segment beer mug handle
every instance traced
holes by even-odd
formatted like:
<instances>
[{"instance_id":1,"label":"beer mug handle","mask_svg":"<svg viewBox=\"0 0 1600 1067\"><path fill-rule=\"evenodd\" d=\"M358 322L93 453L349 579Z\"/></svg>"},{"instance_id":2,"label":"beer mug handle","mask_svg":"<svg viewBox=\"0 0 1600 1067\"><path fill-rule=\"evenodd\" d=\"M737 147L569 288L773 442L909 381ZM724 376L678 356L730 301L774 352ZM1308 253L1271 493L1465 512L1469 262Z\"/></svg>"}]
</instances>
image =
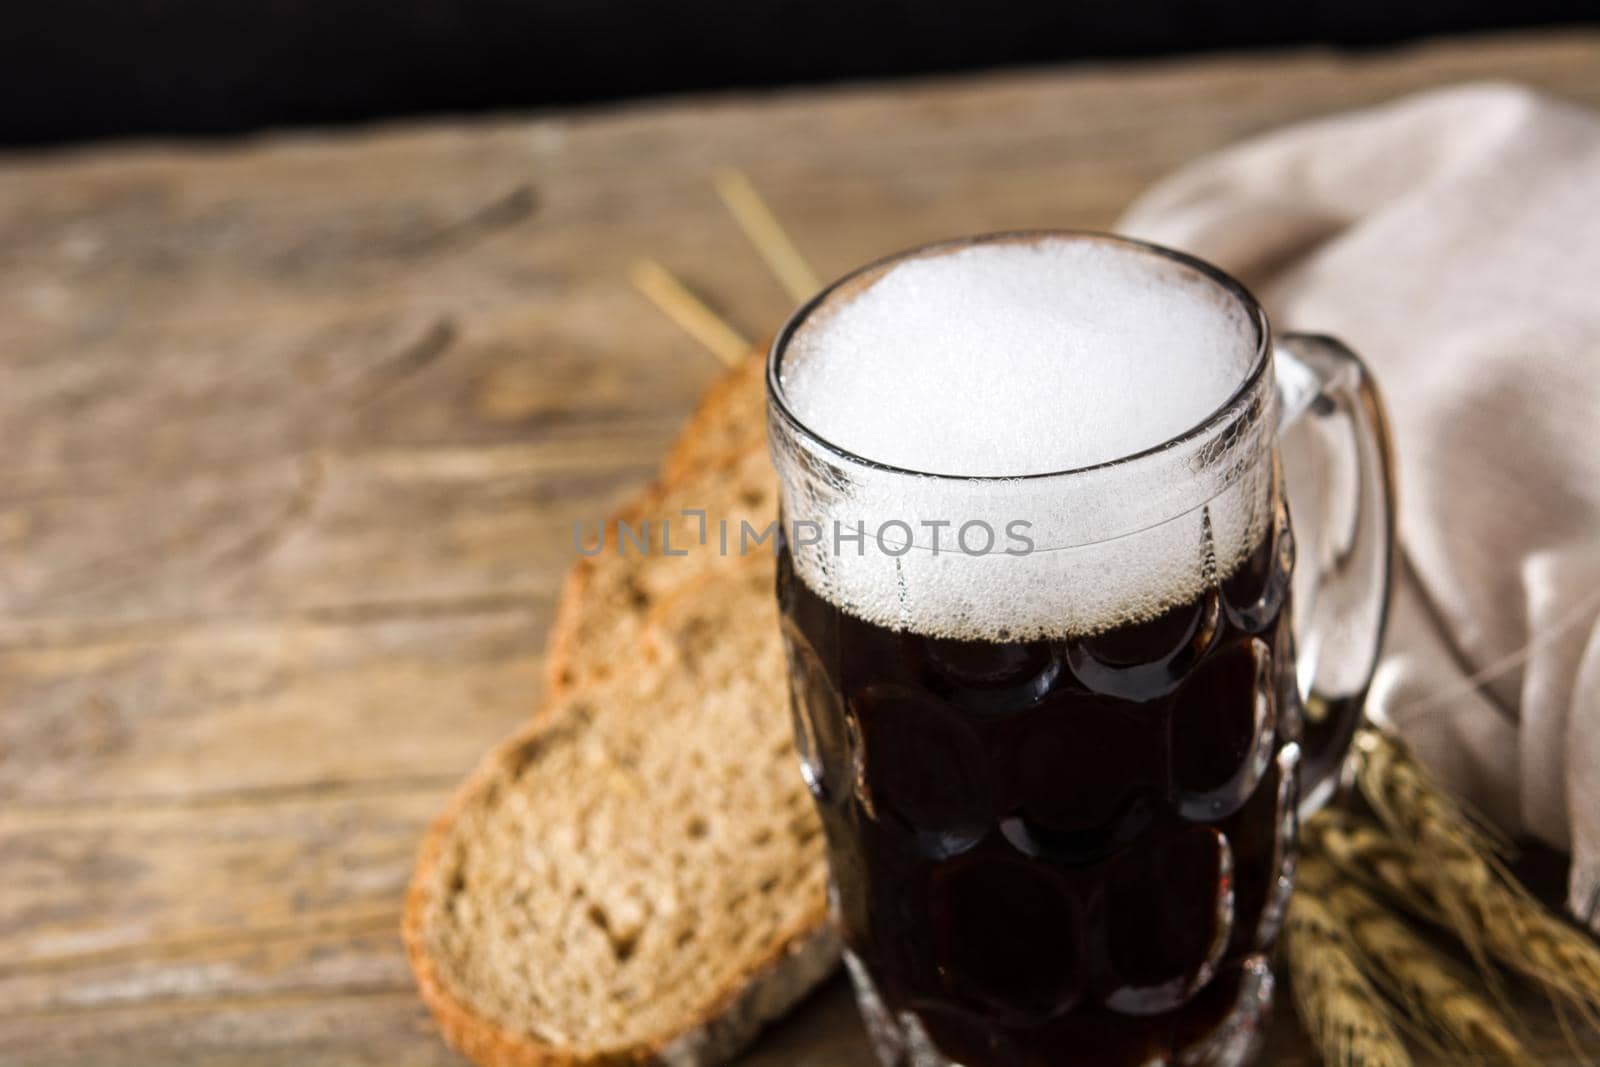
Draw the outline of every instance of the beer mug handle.
<instances>
[{"instance_id":1,"label":"beer mug handle","mask_svg":"<svg viewBox=\"0 0 1600 1067\"><path fill-rule=\"evenodd\" d=\"M1292 590L1299 695L1304 715L1301 816L1307 816L1322 806L1337 787L1345 752L1358 725L1382 645L1397 551L1395 485L1392 451L1384 408L1371 375L1358 357L1336 339L1320 335L1291 334L1278 339L1274 355L1280 406L1278 442L1296 548Z\"/></svg>"}]
</instances>

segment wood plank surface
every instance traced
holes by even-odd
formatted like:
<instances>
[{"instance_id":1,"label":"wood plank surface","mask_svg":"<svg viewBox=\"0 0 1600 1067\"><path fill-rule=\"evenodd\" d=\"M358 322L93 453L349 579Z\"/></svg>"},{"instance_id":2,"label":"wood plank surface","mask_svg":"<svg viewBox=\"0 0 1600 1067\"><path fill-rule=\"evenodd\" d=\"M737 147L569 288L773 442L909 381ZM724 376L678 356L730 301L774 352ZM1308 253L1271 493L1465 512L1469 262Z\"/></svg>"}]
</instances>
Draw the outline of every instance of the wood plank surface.
<instances>
[{"instance_id":1,"label":"wood plank surface","mask_svg":"<svg viewBox=\"0 0 1600 1067\"><path fill-rule=\"evenodd\" d=\"M709 177L723 166L747 169L822 275L936 236L1030 226L1107 227L1138 190L1188 158L1285 123L1462 80L1504 77L1600 105L1600 33L1575 31L1445 42L1355 57L1317 51L1034 72L821 91L714 97L557 115L266 137L220 144L107 146L0 158L0 1063L10 1067L193 1065L441 1065L453 1063L412 992L396 934L400 895L422 826L479 753L528 714L539 698L541 650L577 519L595 519L650 475L667 440L717 365L628 288L625 268L640 254L663 260L754 338L774 329L788 303L713 195ZM835 981L746 1057L746 1067L869 1067L847 990ZM1289 1021L1274 1030L1273 1064L1314 1062ZM1577 1062L1541 1022L1543 1062Z\"/></svg>"}]
</instances>

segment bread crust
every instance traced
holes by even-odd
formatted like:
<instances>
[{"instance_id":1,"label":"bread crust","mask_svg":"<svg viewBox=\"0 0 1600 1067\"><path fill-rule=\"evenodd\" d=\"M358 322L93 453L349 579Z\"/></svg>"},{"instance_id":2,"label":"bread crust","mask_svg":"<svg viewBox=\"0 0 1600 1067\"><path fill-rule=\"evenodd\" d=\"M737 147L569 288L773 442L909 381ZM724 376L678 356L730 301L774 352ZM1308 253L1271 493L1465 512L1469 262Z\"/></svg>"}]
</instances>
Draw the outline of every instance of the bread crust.
<instances>
[{"instance_id":1,"label":"bread crust","mask_svg":"<svg viewBox=\"0 0 1600 1067\"><path fill-rule=\"evenodd\" d=\"M757 350L713 382L670 447L657 479L626 500L608 519L606 528L616 530L618 522L636 526L642 520L661 513L668 495L695 479L736 466L754 448L765 448L764 382L765 352ZM556 700L588 680L577 667L578 650L586 612L591 609L589 594L601 570L634 566L627 557L605 552L577 559L567 573L550 632L545 667L546 693Z\"/></svg>"},{"instance_id":2,"label":"bread crust","mask_svg":"<svg viewBox=\"0 0 1600 1067\"><path fill-rule=\"evenodd\" d=\"M765 446L764 393L764 352L758 349L713 382L670 447L657 479L623 503L609 518L610 529L620 522L636 523L656 510L669 492L705 472L732 464L754 447ZM547 692L556 698L568 692L581 681L573 670L577 635L588 592L600 567L628 565L624 560L604 554L577 559L566 576L552 628L545 668Z\"/></svg>"},{"instance_id":3,"label":"bread crust","mask_svg":"<svg viewBox=\"0 0 1600 1067\"><path fill-rule=\"evenodd\" d=\"M717 378L707 389L669 451L661 472L662 482L677 482L731 455L739 454L765 443L765 348L750 353L738 364Z\"/></svg>"},{"instance_id":4,"label":"bread crust","mask_svg":"<svg viewBox=\"0 0 1600 1067\"><path fill-rule=\"evenodd\" d=\"M582 727L557 711L585 683L572 668L587 598L600 567L629 565L624 558L598 556L579 559L568 574L552 631L547 666L549 692L532 719L489 751L432 822L422 842L406 897L401 929L407 957L423 999L447 1042L479 1067L716 1067L748 1045L765 1025L784 1014L835 969L841 948L823 904L812 908L780 932L769 954L748 961L697 1018L688 1019L674 1032L618 1049L586 1049L555 1046L510 1030L479 1013L453 993L429 951L427 925L438 885L442 852L463 812L516 760L543 745L560 743L561 732ZM669 453L661 479L623 504L612 520L635 521L652 513L672 489L707 470L731 466L763 439L759 392L762 361L757 353L712 385Z\"/></svg>"},{"instance_id":5,"label":"bread crust","mask_svg":"<svg viewBox=\"0 0 1600 1067\"><path fill-rule=\"evenodd\" d=\"M438 880L441 852L462 812L493 782L501 781L507 767L541 745L559 743L562 728L584 728L544 715L513 732L486 755L431 824L421 846L406 897L401 930L407 957L423 999L447 1042L479 1067L641 1067L658 1064L673 1067L717 1067L749 1044L766 1024L782 1016L833 971L841 949L824 907L813 908L781 933L769 955L749 961L696 1019L686 1020L679 1031L624 1048L588 1050L553 1046L508 1029L478 1013L453 994L428 949L426 926Z\"/></svg>"}]
</instances>

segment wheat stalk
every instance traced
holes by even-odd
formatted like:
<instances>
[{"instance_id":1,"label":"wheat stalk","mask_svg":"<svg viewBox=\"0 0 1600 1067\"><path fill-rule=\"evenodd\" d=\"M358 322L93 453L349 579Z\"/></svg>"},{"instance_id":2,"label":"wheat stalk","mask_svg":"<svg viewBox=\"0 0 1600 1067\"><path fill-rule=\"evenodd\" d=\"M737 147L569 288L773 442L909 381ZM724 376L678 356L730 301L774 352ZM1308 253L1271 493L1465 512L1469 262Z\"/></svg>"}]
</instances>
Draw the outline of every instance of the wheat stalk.
<instances>
[{"instance_id":1,"label":"wheat stalk","mask_svg":"<svg viewBox=\"0 0 1600 1067\"><path fill-rule=\"evenodd\" d=\"M728 170L719 173L714 180L716 190L743 233L793 299L805 301L822 287L813 271L749 179L743 172ZM644 257L632 263L628 272L633 286L662 313L730 367L737 366L752 348L751 343L667 268L655 261Z\"/></svg>"},{"instance_id":2,"label":"wheat stalk","mask_svg":"<svg viewBox=\"0 0 1600 1067\"><path fill-rule=\"evenodd\" d=\"M1284 941L1294 1002L1303 1027L1316 1045L1327 1067L1411 1067L1413 1062L1390 1019L1388 1007L1358 964L1353 948L1325 901L1304 885L1291 897L1284 929Z\"/></svg>"},{"instance_id":3,"label":"wheat stalk","mask_svg":"<svg viewBox=\"0 0 1600 1067\"><path fill-rule=\"evenodd\" d=\"M703 345L728 366L736 366L752 347L749 341L707 305L661 264L649 259L639 259L630 267L629 276L635 288L673 322Z\"/></svg>"},{"instance_id":4,"label":"wheat stalk","mask_svg":"<svg viewBox=\"0 0 1600 1067\"><path fill-rule=\"evenodd\" d=\"M1534 1067L1534 1062L1491 1003L1479 996L1448 961L1370 893L1339 875L1328 859L1310 853L1303 857L1300 876L1302 886L1324 899L1329 913L1359 951L1358 961L1372 980L1406 1010L1413 1023L1436 1039L1444 1050L1464 1056L1490 1055L1514 1067Z\"/></svg>"},{"instance_id":5,"label":"wheat stalk","mask_svg":"<svg viewBox=\"0 0 1600 1067\"><path fill-rule=\"evenodd\" d=\"M1496 880L1464 887L1460 894L1481 941L1498 960L1538 984L1552 997L1566 999L1591 1016L1600 1009L1600 950L1588 936L1548 912L1519 887Z\"/></svg>"},{"instance_id":6,"label":"wheat stalk","mask_svg":"<svg viewBox=\"0 0 1600 1067\"><path fill-rule=\"evenodd\" d=\"M1368 819L1344 809L1329 807L1310 818L1301 826L1301 840L1306 852L1320 854L1346 877L1377 890L1419 916L1437 922L1443 918L1432 894L1432 888L1415 855L1380 826Z\"/></svg>"},{"instance_id":7,"label":"wheat stalk","mask_svg":"<svg viewBox=\"0 0 1600 1067\"><path fill-rule=\"evenodd\" d=\"M715 190L748 240L794 301L806 301L821 289L821 283L778 220L745 173L734 170L723 170L713 178Z\"/></svg>"},{"instance_id":8,"label":"wheat stalk","mask_svg":"<svg viewBox=\"0 0 1600 1067\"><path fill-rule=\"evenodd\" d=\"M1406 837L1418 837L1421 830L1436 829L1485 856L1503 856L1507 850L1505 839L1438 786L1429 771L1413 758L1404 744L1387 731L1367 725L1358 730L1352 746L1358 784L1364 797L1391 831Z\"/></svg>"},{"instance_id":9,"label":"wheat stalk","mask_svg":"<svg viewBox=\"0 0 1600 1067\"><path fill-rule=\"evenodd\" d=\"M1541 986L1552 997L1563 999L1591 1013L1600 1011L1600 946L1547 911L1506 871L1500 859L1502 846L1437 786L1399 741L1374 728L1363 728L1352 747L1357 781L1365 798L1400 845L1414 850L1413 871L1421 876L1451 929L1480 963L1488 954Z\"/></svg>"}]
</instances>

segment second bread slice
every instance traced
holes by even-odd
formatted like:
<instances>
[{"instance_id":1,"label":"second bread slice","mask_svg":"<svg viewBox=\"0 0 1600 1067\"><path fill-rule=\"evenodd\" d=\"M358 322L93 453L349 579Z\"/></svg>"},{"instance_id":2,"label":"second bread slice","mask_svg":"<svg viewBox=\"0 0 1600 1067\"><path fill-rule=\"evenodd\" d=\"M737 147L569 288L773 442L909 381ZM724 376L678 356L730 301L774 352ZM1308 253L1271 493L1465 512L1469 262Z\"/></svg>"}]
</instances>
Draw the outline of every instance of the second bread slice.
<instances>
[{"instance_id":1,"label":"second bread slice","mask_svg":"<svg viewBox=\"0 0 1600 1067\"><path fill-rule=\"evenodd\" d=\"M428 835L408 900L404 933L421 989L450 1042L484 1067L666 1063L702 1067L723 1062L828 974L839 951L826 919L826 867L820 828L795 763L785 699L784 665L772 594L772 559L764 553L708 574L654 606L636 645L616 651L629 659L607 681L578 689L487 757Z\"/></svg>"}]
</instances>

